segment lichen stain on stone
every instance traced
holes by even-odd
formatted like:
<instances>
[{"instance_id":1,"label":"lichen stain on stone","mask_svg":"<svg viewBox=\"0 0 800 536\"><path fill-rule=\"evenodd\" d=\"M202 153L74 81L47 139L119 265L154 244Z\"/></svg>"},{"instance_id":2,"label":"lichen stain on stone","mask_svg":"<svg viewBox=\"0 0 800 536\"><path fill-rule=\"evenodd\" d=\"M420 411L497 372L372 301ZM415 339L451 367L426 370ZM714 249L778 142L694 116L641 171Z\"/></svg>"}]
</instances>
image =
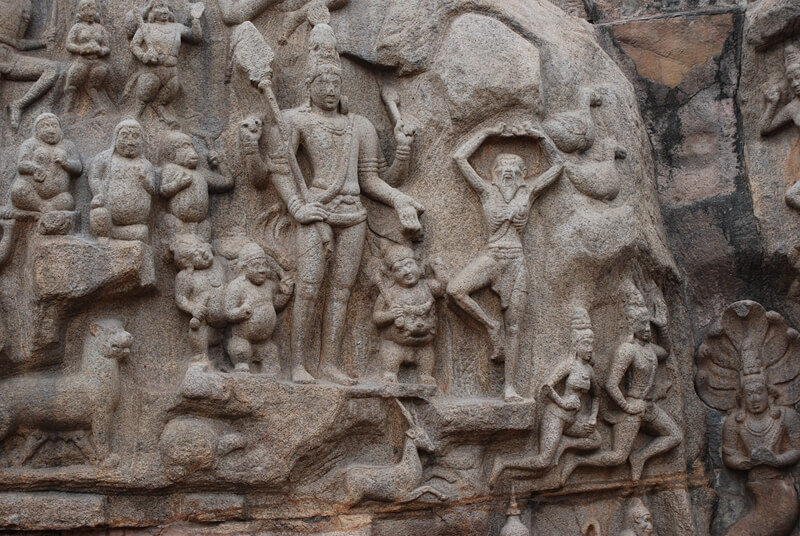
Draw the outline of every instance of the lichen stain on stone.
<instances>
[{"instance_id":1,"label":"lichen stain on stone","mask_svg":"<svg viewBox=\"0 0 800 536\"><path fill-rule=\"evenodd\" d=\"M657 19L631 22L613 27L613 34L623 50L634 62L640 75L650 80L673 88L678 86L692 69L706 65L710 59L722 53L724 44L734 25L732 14L693 17L688 21L684 18Z\"/></svg>"}]
</instances>

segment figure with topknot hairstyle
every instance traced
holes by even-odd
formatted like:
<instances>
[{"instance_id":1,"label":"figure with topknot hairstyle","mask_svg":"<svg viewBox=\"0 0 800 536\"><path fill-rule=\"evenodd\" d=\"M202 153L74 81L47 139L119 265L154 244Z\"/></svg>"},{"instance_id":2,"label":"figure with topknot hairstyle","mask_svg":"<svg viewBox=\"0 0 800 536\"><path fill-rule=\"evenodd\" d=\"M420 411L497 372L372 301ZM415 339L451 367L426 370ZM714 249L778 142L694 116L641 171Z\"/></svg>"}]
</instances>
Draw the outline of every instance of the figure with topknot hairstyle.
<instances>
[{"instance_id":1,"label":"figure with topknot hairstyle","mask_svg":"<svg viewBox=\"0 0 800 536\"><path fill-rule=\"evenodd\" d=\"M475 258L450 281L447 292L460 307L487 330L491 346L491 360L497 362L505 361L505 382L503 396L507 402L518 402L524 400L516 391L514 383L520 344L520 325L524 316L528 298L529 278L521 237L527 224L533 203L561 174L563 167L559 153L552 141L543 133L528 125L518 128L511 128L502 123L495 127L486 127L478 131L457 150L453 158L470 186L479 196L489 237L487 243ZM477 173L468 160L490 136L516 137L525 136L538 140L552 165L528 184L526 180L527 169L522 157L512 154L501 154L496 157L491 180L486 180ZM495 291L500 298L503 317L501 321L493 319L473 298L471 294L488 287Z\"/></svg>"},{"instance_id":2,"label":"figure with topknot hairstyle","mask_svg":"<svg viewBox=\"0 0 800 536\"><path fill-rule=\"evenodd\" d=\"M228 355L237 372L249 372L251 365L261 366L266 373L276 377L279 372L279 365L277 347L271 339L277 322L277 312L283 309L289 301L295 284L277 264L258 244L250 242L239 251L238 262L243 272L226 286L225 309L228 322L232 324L231 335L227 343Z\"/></svg>"},{"instance_id":3,"label":"figure with topknot hairstyle","mask_svg":"<svg viewBox=\"0 0 800 536\"><path fill-rule=\"evenodd\" d=\"M446 283L442 278L441 269L437 264L433 264L434 277L428 279L411 248L400 245L391 245L384 253L385 278L378 284L380 292L373 310L373 321L382 334L378 355L383 381L393 383L398 381L398 373L402 365L416 365L420 384L436 385L433 375L435 360L433 344L437 331L436 299L443 297Z\"/></svg>"}]
</instances>

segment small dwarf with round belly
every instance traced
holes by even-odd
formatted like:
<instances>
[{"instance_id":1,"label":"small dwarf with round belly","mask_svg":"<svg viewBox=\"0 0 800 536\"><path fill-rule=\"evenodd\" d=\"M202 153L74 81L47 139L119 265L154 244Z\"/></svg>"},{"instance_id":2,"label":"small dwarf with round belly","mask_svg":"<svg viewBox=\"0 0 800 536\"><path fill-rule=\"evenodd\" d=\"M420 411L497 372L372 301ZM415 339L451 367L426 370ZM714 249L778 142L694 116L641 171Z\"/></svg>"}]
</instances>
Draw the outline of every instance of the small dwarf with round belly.
<instances>
[{"instance_id":1,"label":"small dwarf with round belly","mask_svg":"<svg viewBox=\"0 0 800 536\"><path fill-rule=\"evenodd\" d=\"M89 184L94 197L91 202L90 223L90 230L97 238L149 242L149 228L148 224L153 196L156 192L156 180L155 167L143 156L144 138L141 125L136 120L128 119L119 123L115 129L113 147L99 154L93 161L89 174Z\"/></svg>"},{"instance_id":2,"label":"small dwarf with round belly","mask_svg":"<svg viewBox=\"0 0 800 536\"><path fill-rule=\"evenodd\" d=\"M249 243L240 250L238 261L242 267L242 274L228 284L226 292L225 305L227 320L232 325L231 336L227 344L227 352L237 372L250 372L250 363L260 364L271 373L277 374L279 366L277 358L277 349L271 338L277 322L277 312L286 305L294 289L294 284L291 278L284 275L275 261L269 257L260 246L254 243Z\"/></svg>"},{"instance_id":3,"label":"small dwarf with round belly","mask_svg":"<svg viewBox=\"0 0 800 536\"><path fill-rule=\"evenodd\" d=\"M175 264L179 270L175 280L175 298L178 309L192 316L189 323L189 334L197 359L208 361L208 346L222 343L222 330L227 324L225 312L225 271L222 265L216 261L212 246L199 237L191 234L177 235L172 243Z\"/></svg>"},{"instance_id":4,"label":"small dwarf with round belly","mask_svg":"<svg viewBox=\"0 0 800 536\"><path fill-rule=\"evenodd\" d=\"M74 209L74 199L69 191L71 180L81 174L83 167L80 156L75 146L71 141L63 139L63 132L58 118L50 113L44 113L37 117L34 124L32 137L25 141L20 148L17 167L18 174L11 187L11 202L15 208L26 211L46 213L52 211L69 211Z\"/></svg>"},{"instance_id":5,"label":"small dwarf with round belly","mask_svg":"<svg viewBox=\"0 0 800 536\"><path fill-rule=\"evenodd\" d=\"M404 246L397 245L389 247L384 256L384 261L387 277L379 286L380 294L376 302L373 314L373 322L381 331L381 342L379 352L383 381L397 382L400 367L405 364L414 364L418 369L420 383L435 385L435 380L432 375L435 362L434 350L432 344L437 332L437 320L435 300L444 296L445 283L436 278L424 278L424 269L420 267L412 250Z\"/></svg>"},{"instance_id":6,"label":"small dwarf with round belly","mask_svg":"<svg viewBox=\"0 0 800 536\"><path fill-rule=\"evenodd\" d=\"M194 233L206 240L211 238L210 222L208 218L209 202L209 192L222 192L233 188L233 178L230 174L217 173L200 165L200 158L194 147L191 137L181 132L173 131L166 134L162 142L161 153L163 166L160 195L169 199L168 212L165 217L168 227L175 233ZM218 166L216 159L209 159L209 166Z\"/></svg>"}]
</instances>

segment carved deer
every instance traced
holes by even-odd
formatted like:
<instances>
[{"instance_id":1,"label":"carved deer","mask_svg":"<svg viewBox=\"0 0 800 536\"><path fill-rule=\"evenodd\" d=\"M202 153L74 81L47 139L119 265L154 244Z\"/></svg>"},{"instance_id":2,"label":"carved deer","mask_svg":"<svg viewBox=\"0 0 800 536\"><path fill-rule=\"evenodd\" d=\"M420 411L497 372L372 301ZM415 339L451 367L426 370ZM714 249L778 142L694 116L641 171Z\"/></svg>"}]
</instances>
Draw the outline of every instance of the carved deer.
<instances>
[{"instance_id":1,"label":"carved deer","mask_svg":"<svg viewBox=\"0 0 800 536\"><path fill-rule=\"evenodd\" d=\"M418 449L433 452L435 448L430 438L423 428L418 425L408 410L400 401L395 400L409 425L409 429L405 432L406 438L404 443L402 459L399 463L379 466L354 465L347 468L345 474L345 488L349 504L356 504L366 499L387 502L403 503L413 501L428 492L443 502L448 497L436 488L427 485L421 486L423 479L423 468Z\"/></svg>"}]
</instances>

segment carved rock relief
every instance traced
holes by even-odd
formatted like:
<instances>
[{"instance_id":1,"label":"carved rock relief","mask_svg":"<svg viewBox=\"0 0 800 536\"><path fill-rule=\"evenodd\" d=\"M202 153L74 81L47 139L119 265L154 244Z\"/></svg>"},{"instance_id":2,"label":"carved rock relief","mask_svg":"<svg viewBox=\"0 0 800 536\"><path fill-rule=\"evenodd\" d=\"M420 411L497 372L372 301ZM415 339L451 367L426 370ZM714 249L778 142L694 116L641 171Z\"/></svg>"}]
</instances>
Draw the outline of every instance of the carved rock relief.
<instances>
[{"instance_id":1,"label":"carved rock relief","mask_svg":"<svg viewBox=\"0 0 800 536\"><path fill-rule=\"evenodd\" d=\"M686 327L671 318L678 275L667 247L654 193L650 149L630 86L587 29L546 2L414 2L219 0L205 4L159 0L133 5L55 0L35 14L28 0L9 4L0 45L12 67L1 80L8 121L2 125L6 206L0 214L0 302L6 326L0 359L3 456L0 480L8 489L103 489L120 496L133 489L161 493L190 489L253 492L266 518L330 515L420 504L441 507L494 494L577 493L593 489L600 470L607 490L649 485L685 473L682 385L676 368L688 360L687 348L671 345L671 332ZM692 534L688 491L682 489L656 500L677 519L660 534ZM649 534L634 514L620 534ZM85 360L117 353L129 359L96 365ZM24 393L45 393L41 408ZM69 406L60 418L49 415L58 405ZM264 496L277 493L285 500L273 505ZM477 51L500 66L475 60ZM83 355L76 342L88 331Z\"/></svg>"}]
</instances>

